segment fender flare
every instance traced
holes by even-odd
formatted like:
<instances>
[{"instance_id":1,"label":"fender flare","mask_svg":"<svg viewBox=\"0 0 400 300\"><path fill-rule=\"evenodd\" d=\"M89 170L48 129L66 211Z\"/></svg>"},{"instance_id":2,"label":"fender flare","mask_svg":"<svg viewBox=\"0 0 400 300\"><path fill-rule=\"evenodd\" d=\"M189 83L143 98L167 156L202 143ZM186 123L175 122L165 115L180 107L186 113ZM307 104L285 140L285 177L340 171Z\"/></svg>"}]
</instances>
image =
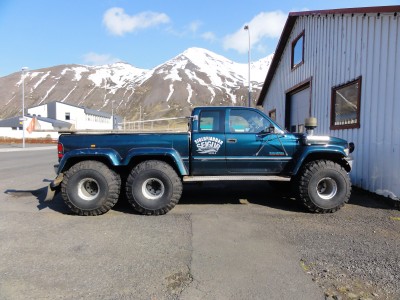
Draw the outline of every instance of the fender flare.
<instances>
[{"instance_id":1,"label":"fender flare","mask_svg":"<svg viewBox=\"0 0 400 300\"><path fill-rule=\"evenodd\" d=\"M79 157L80 158L94 158L99 157L106 158L112 166L117 166L121 165L122 158L116 150L108 148L86 148L82 149L77 149L67 152L62 158L58 166L57 175L63 172L67 164L71 159Z\"/></svg>"},{"instance_id":2,"label":"fender flare","mask_svg":"<svg viewBox=\"0 0 400 300\"><path fill-rule=\"evenodd\" d=\"M142 147L140 148L134 148L129 151L121 163L121 165L127 166L133 158L150 156L152 157L156 156L161 157L167 157L171 159L174 163L181 176L190 175L184 164L181 156L175 149L171 148L162 148Z\"/></svg>"},{"instance_id":3,"label":"fender flare","mask_svg":"<svg viewBox=\"0 0 400 300\"><path fill-rule=\"evenodd\" d=\"M350 169L351 169L350 165L345 161L346 155L343 148L342 147L330 146L329 148L322 146L313 146L315 147L310 147L300 154L302 155L296 159L295 165L293 169L293 175L297 175L300 169L303 165L307 158L311 155L317 154L321 157L318 159L324 159L324 155L330 154L342 159L343 159L345 165L346 163Z\"/></svg>"},{"instance_id":4,"label":"fender flare","mask_svg":"<svg viewBox=\"0 0 400 300\"><path fill-rule=\"evenodd\" d=\"M63 172L67 164L71 159L79 157L80 158L93 158L100 157L104 158L113 166L127 166L133 158L138 157L152 156L167 157L171 158L175 164L181 176L189 175L188 171L186 168L180 155L175 149L171 148L156 148L145 147L141 148L132 148L127 154L123 160L120 155L116 150L109 148L95 148L91 149L87 148L83 149L78 149L67 152L63 157L58 165L57 174Z\"/></svg>"}]
</instances>

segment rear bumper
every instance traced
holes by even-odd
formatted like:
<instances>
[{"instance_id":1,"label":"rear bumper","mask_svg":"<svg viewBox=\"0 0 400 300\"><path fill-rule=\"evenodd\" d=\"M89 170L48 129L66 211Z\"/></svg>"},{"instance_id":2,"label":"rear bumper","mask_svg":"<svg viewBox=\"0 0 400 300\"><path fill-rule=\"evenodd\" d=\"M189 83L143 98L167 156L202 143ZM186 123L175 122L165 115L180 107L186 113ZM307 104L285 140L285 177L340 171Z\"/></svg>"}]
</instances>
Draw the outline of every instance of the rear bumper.
<instances>
[{"instance_id":1,"label":"rear bumper","mask_svg":"<svg viewBox=\"0 0 400 300\"><path fill-rule=\"evenodd\" d=\"M61 173L50 183L50 187L55 190L59 187L63 179L63 175L65 174Z\"/></svg>"},{"instance_id":2,"label":"rear bumper","mask_svg":"<svg viewBox=\"0 0 400 300\"><path fill-rule=\"evenodd\" d=\"M60 191L60 185L63 179L63 173L61 173L48 185L46 193L45 201L49 201L53 200L54 196Z\"/></svg>"}]
</instances>

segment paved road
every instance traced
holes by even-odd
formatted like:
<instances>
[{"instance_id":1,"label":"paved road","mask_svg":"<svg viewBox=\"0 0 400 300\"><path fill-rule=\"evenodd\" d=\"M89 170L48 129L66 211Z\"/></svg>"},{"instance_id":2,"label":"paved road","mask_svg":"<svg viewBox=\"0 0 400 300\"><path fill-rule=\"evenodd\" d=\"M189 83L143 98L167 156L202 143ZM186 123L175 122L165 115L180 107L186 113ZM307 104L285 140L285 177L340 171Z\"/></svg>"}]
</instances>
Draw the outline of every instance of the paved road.
<instances>
[{"instance_id":1,"label":"paved road","mask_svg":"<svg viewBox=\"0 0 400 300\"><path fill-rule=\"evenodd\" d=\"M260 203L254 204L244 198L254 193L252 185L223 184L193 185L185 187L182 203L165 216L153 217L137 215L123 199L111 212L97 217L82 217L71 215L59 196L52 202L43 202L45 188L54 175L53 166L56 162L56 150L47 150L35 151L28 149L16 152L0 152L0 280L0 299L233 299L324 299L323 292L302 269L300 262L300 254L281 236L279 228L274 223L274 216L286 217L290 223L291 210L276 208Z\"/></svg>"}]
</instances>

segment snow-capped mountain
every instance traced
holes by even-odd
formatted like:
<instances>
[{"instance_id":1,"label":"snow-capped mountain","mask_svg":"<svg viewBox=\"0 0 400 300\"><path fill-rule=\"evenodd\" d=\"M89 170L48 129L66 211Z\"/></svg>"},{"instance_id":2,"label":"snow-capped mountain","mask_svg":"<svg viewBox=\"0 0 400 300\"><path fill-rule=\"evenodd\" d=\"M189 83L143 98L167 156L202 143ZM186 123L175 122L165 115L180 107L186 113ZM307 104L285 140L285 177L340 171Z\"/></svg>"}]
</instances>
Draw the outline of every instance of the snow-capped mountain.
<instances>
[{"instance_id":1,"label":"snow-capped mountain","mask_svg":"<svg viewBox=\"0 0 400 300\"><path fill-rule=\"evenodd\" d=\"M24 83L25 87L25 107L31 107L54 101L58 101L99 110L111 112L113 107L115 113L124 117L128 120L134 120L138 118L139 110L146 114L147 119L169 116L177 116L188 115L194 106L205 105L243 105L247 103L248 91L248 65L234 62L224 57L207 50L198 48L190 48L181 54L162 64L150 70L136 68L126 63L117 63L110 65L99 66L63 65L26 72ZM19 72L0 78L0 104L3 108L0 112L0 118L21 115L22 87L22 80L21 73ZM273 55L269 55L265 58L251 63L251 78L253 94L252 98L255 103L270 65Z\"/></svg>"}]
</instances>

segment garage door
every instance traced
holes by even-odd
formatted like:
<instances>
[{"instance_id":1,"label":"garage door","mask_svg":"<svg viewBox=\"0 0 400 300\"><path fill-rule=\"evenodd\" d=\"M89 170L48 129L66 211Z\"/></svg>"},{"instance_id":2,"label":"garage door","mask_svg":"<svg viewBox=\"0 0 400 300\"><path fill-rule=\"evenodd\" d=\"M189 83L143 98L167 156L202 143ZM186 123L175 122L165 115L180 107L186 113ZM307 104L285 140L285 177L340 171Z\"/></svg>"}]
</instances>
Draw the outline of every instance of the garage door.
<instances>
[{"instance_id":1,"label":"garage door","mask_svg":"<svg viewBox=\"0 0 400 300\"><path fill-rule=\"evenodd\" d=\"M300 133L304 132L304 120L310 116L310 86L298 92L294 93L290 96L290 128L289 128L291 132L300 132Z\"/></svg>"}]
</instances>

